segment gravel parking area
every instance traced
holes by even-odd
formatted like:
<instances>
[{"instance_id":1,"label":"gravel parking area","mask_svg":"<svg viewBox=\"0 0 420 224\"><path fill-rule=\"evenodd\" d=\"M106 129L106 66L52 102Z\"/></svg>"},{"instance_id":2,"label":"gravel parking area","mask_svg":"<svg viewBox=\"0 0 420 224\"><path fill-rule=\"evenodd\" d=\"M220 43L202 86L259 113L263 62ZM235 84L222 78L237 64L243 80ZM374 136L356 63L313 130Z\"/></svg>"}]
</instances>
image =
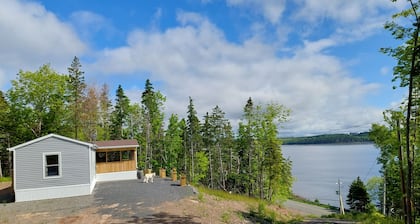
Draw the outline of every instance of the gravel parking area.
<instances>
[{"instance_id":1,"label":"gravel parking area","mask_svg":"<svg viewBox=\"0 0 420 224\"><path fill-rule=\"evenodd\" d=\"M144 183L140 180L133 181L107 182L98 183L95 189L94 195L95 203L96 205L100 205L99 213L103 214L112 215L112 217L124 219L128 217L138 219L144 218L153 214L153 211L148 208L159 205L164 202L171 201L175 201L193 195L193 191L191 187L180 187L177 182L173 182L169 179L155 178L154 183Z\"/></svg>"},{"instance_id":2,"label":"gravel parking area","mask_svg":"<svg viewBox=\"0 0 420 224\"><path fill-rule=\"evenodd\" d=\"M180 187L178 182L173 182L169 179L155 178L154 183L144 183L140 180L135 180L108 182L100 182L96 184L94 191L92 195L66 198L13 203L6 203L0 204L0 223L111 223L145 223L141 220L147 220L154 215L153 207L167 201L176 201L194 194L192 187Z\"/></svg>"}]
</instances>

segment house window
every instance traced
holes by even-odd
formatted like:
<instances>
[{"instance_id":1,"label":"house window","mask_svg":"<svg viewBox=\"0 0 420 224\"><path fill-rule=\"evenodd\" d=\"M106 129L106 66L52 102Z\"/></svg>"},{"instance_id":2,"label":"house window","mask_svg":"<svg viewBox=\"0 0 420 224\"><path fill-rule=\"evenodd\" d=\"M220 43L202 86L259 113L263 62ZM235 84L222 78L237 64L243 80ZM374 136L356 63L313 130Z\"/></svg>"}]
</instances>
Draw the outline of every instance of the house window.
<instances>
[{"instance_id":1,"label":"house window","mask_svg":"<svg viewBox=\"0 0 420 224\"><path fill-rule=\"evenodd\" d=\"M106 152L97 152L96 155L96 162L106 162Z\"/></svg>"},{"instance_id":2,"label":"house window","mask_svg":"<svg viewBox=\"0 0 420 224\"><path fill-rule=\"evenodd\" d=\"M120 161L120 151L110 151L112 152L107 152L107 162L113 162Z\"/></svg>"},{"instance_id":3,"label":"house window","mask_svg":"<svg viewBox=\"0 0 420 224\"><path fill-rule=\"evenodd\" d=\"M50 178L57 177L61 177L61 157L60 153L44 153L44 178Z\"/></svg>"},{"instance_id":4,"label":"house window","mask_svg":"<svg viewBox=\"0 0 420 224\"><path fill-rule=\"evenodd\" d=\"M133 151L122 151L122 160L133 160Z\"/></svg>"}]
</instances>

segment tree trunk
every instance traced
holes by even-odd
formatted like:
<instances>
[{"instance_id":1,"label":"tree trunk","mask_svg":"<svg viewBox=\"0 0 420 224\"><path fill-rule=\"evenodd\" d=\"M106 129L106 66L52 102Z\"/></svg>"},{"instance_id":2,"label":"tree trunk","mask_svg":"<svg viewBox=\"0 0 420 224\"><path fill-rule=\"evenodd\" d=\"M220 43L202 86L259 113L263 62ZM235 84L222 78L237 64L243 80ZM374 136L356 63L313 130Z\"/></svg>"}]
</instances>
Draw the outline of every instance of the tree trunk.
<instances>
[{"instance_id":1,"label":"tree trunk","mask_svg":"<svg viewBox=\"0 0 420 224\"><path fill-rule=\"evenodd\" d=\"M224 176L225 172L223 166L222 153L221 148L219 144L219 142L217 145L219 153L219 166L221 181L221 186L223 190L226 190L225 182L225 178Z\"/></svg>"},{"instance_id":2,"label":"tree trunk","mask_svg":"<svg viewBox=\"0 0 420 224\"><path fill-rule=\"evenodd\" d=\"M400 121L401 120L397 119L397 133L399 149L398 153L399 163L400 174L401 184L401 189L403 196L403 207L405 216L404 217L405 223L407 223L408 219L408 215L407 217L408 211L408 204L406 186L405 176L403 164L403 150L401 138L400 127Z\"/></svg>"},{"instance_id":3,"label":"tree trunk","mask_svg":"<svg viewBox=\"0 0 420 224\"><path fill-rule=\"evenodd\" d=\"M210 177L210 188L213 189L214 189L213 178L213 172L212 159L212 155L210 147L209 150L209 161Z\"/></svg>"}]
</instances>

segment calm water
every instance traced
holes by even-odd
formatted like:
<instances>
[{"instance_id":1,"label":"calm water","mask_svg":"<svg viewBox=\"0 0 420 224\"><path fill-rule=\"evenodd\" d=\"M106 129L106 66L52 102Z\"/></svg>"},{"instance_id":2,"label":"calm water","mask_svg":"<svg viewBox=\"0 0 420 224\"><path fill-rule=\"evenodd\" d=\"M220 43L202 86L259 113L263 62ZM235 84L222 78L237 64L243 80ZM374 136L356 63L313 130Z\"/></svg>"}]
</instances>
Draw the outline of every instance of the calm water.
<instances>
[{"instance_id":1,"label":"calm water","mask_svg":"<svg viewBox=\"0 0 420 224\"><path fill-rule=\"evenodd\" d=\"M292 162L292 173L295 178L293 188L293 192L298 195L313 201L317 198L321 203L339 206L337 193L338 187L338 177L343 184L341 189L344 203L347 197L349 186L353 180L360 176L361 180L366 183L368 179L374 176L380 176L379 172L380 166L376 163L376 159L379 154L379 150L375 148L373 144L362 144L358 145L283 145L282 149L285 158L289 158Z\"/></svg>"}]
</instances>

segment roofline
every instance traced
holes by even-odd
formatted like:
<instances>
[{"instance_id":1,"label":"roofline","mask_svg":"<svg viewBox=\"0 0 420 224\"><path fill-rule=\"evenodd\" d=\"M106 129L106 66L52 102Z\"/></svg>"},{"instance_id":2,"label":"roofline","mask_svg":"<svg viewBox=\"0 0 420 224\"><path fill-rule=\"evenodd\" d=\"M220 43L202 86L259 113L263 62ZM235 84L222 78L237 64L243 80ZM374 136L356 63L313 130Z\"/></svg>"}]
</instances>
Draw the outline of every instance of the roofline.
<instances>
[{"instance_id":1,"label":"roofline","mask_svg":"<svg viewBox=\"0 0 420 224\"><path fill-rule=\"evenodd\" d=\"M136 148L140 146L138 145L130 145L114 146L103 146L101 147L96 145L96 148L99 149L110 149L125 148L130 148L134 147Z\"/></svg>"},{"instance_id":2,"label":"roofline","mask_svg":"<svg viewBox=\"0 0 420 224\"><path fill-rule=\"evenodd\" d=\"M93 144L77 140L63 136L55 134L49 134L32 140L18 145L7 149L9 151L15 151L15 150L26 146L43 140L51 137L55 137L64 140L79 144L87 146L93 148L97 145Z\"/></svg>"}]
</instances>

